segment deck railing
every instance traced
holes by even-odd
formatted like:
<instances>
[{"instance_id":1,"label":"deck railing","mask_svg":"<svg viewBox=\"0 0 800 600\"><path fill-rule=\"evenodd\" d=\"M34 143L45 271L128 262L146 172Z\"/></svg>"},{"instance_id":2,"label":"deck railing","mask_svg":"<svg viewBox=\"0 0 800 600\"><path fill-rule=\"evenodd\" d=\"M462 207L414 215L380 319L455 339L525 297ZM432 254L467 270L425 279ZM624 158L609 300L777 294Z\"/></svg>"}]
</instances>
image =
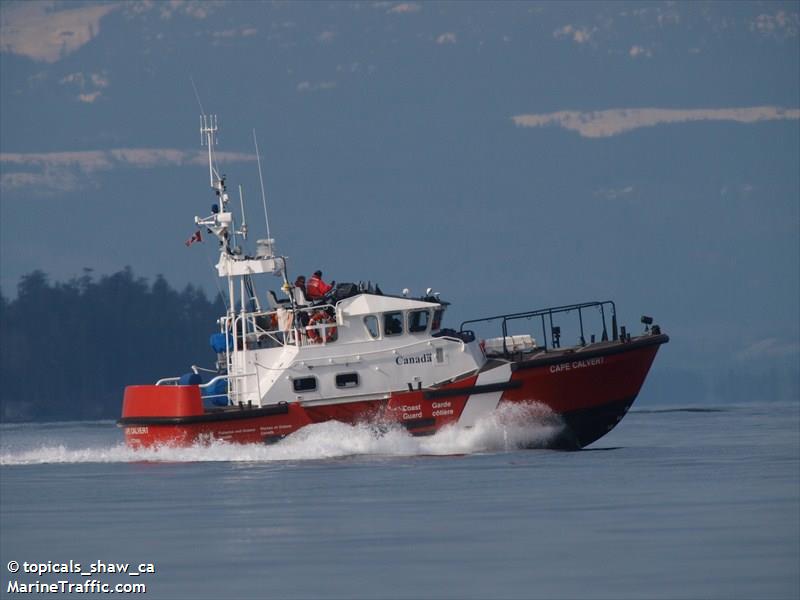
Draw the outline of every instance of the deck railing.
<instances>
[{"instance_id":1,"label":"deck railing","mask_svg":"<svg viewBox=\"0 0 800 600\"><path fill-rule=\"evenodd\" d=\"M287 307L286 313L292 321L282 330L278 310L247 312L244 316L240 313L223 318L222 331L236 331L240 351L243 343L248 344L247 349L262 347L261 343L266 343L270 347L289 345L322 345L333 342L335 338L328 340L328 330L338 327L335 317L335 307L330 304L298 307L293 310ZM309 325L308 322L313 320L313 315L320 312L330 315L331 322L320 321ZM316 331L317 341L312 340L308 334Z\"/></svg>"},{"instance_id":2,"label":"deck railing","mask_svg":"<svg viewBox=\"0 0 800 600\"><path fill-rule=\"evenodd\" d=\"M509 350L507 344L509 324L516 321L526 319L531 320L535 319L540 322L543 345L537 348L545 351L549 348L561 348L561 327L554 322L555 316L576 312L578 317L579 345L585 346L587 342L584 327L584 316L589 309L595 309L599 311L602 323L602 331L600 341L605 341L609 339L606 317L606 311L610 312L611 322L611 336L615 342L619 337L617 326L615 302L610 301L597 301L553 307L518 313L512 313L477 319L468 320L461 323L460 331L467 331L464 326L482 323L489 323L500 319L502 335L504 356L512 354ZM595 342L595 336L591 335L591 342Z\"/></svg>"}]
</instances>

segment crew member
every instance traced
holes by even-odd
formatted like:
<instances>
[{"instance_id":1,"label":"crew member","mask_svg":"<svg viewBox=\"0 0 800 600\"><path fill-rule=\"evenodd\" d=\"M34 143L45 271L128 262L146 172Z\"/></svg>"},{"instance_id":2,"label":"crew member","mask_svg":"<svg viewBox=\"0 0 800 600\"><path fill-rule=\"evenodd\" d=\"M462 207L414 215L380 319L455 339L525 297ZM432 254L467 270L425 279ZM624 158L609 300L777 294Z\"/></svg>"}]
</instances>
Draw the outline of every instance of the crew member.
<instances>
[{"instance_id":1,"label":"crew member","mask_svg":"<svg viewBox=\"0 0 800 600\"><path fill-rule=\"evenodd\" d=\"M335 281L331 284L328 284L322 279L323 273L318 269L309 280L306 286L306 296L310 299L318 299L324 297L327 293L333 289L333 285Z\"/></svg>"},{"instance_id":2,"label":"crew member","mask_svg":"<svg viewBox=\"0 0 800 600\"><path fill-rule=\"evenodd\" d=\"M294 286L303 290L304 294L306 291L306 280L305 276L301 275L296 278L294 285Z\"/></svg>"},{"instance_id":3,"label":"crew member","mask_svg":"<svg viewBox=\"0 0 800 600\"><path fill-rule=\"evenodd\" d=\"M294 287L291 291L296 307L305 307L308 303L308 298L306 294L306 277L301 275L295 279ZM301 323L308 320L308 315L300 312L298 318Z\"/></svg>"}]
</instances>

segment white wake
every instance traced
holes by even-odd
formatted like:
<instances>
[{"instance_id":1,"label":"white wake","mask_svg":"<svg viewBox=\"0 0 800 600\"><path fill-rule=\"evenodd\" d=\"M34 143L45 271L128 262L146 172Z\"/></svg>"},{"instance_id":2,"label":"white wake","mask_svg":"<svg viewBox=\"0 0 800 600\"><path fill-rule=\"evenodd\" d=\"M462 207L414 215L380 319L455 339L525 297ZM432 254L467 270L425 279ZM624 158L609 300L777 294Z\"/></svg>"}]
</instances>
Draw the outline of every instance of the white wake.
<instances>
[{"instance_id":1,"label":"white wake","mask_svg":"<svg viewBox=\"0 0 800 600\"><path fill-rule=\"evenodd\" d=\"M455 455L517 450L523 448L544 448L560 431L563 425L547 408L536 404L502 405L490 416L480 420L470 429L447 427L429 437L413 437L400 426L386 428L368 424L351 425L333 421L307 426L274 445L252 444L243 445L216 441L179 448L166 446L135 449L127 447L124 442L76 447L71 444L55 444L44 441L39 445L18 448L4 442L0 449L0 465L22 465L72 463L181 462L260 462L320 460L356 456L401 457L428 455ZM34 432L29 428L28 435Z\"/></svg>"}]
</instances>

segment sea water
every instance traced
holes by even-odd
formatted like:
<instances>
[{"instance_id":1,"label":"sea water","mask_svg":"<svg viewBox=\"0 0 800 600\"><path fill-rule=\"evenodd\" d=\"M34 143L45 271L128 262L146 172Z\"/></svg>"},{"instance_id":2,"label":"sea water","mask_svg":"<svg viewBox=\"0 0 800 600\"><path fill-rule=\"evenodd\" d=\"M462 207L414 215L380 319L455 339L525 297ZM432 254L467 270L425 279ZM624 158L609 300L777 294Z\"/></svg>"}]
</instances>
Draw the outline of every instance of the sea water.
<instances>
[{"instance_id":1,"label":"sea water","mask_svg":"<svg viewBox=\"0 0 800 600\"><path fill-rule=\"evenodd\" d=\"M43 596L42 586L59 582L88 585L145 584L147 598L794 598L800 596L800 410L797 402L751 404L747 406L635 407L612 433L579 453L519 448L540 445L553 433L553 423L511 413L479 423L470 431L447 430L429 438L413 438L401 431L331 423L311 426L273 446L212 444L183 449L129 450L113 422L7 425L0 427L0 571L3 597ZM84 573L48 573L62 563L67 570L77 565ZM22 583L41 587L33 594L19 592ZM142 575L113 573L116 563ZM68 593L47 593L48 597L70 597Z\"/></svg>"}]
</instances>

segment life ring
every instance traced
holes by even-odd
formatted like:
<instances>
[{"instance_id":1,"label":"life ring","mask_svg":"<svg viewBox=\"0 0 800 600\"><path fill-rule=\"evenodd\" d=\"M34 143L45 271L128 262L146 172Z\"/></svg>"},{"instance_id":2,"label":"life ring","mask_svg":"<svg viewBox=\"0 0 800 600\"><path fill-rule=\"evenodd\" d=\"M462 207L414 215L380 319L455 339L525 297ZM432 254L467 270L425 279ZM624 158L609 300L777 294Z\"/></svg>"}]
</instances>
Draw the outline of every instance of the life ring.
<instances>
[{"instance_id":1,"label":"life ring","mask_svg":"<svg viewBox=\"0 0 800 600\"><path fill-rule=\"evenodd\" d=\"M306 332L309 340L315 343L321 343L322 339L317 326L320 324L324 325L336 322L330 315L323 311L318 311L312 315L306 327ZM329 327L324 329L325 343L331 342L336 338L337 332L337 327Z\"/></svg>"}]
</instances>

